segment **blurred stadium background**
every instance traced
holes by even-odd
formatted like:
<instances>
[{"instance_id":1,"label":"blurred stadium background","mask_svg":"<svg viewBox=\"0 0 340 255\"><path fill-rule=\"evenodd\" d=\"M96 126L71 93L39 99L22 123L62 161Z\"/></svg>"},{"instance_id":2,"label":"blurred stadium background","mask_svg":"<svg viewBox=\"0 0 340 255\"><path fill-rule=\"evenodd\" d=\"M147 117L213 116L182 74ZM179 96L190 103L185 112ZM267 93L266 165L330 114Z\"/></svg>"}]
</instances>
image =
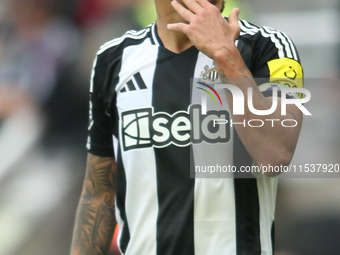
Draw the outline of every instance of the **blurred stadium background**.
<instances>
[{"instance_id":1,"label":"blurred stadium background","mask_svg":"<svg viewBox=\"0 0 340 255\"><path fill-rule=\"evenodd\" d=\"M128 29L139 29L156 19L152 0L0 0L0 255L53 255L68 254L70 245L75 213L84 175L86 152L85 147L87 126L89 77L93 58L98 47L106 41L121 35ZM258 25L267 25L283 31L290 35L298 48L306 77L305 86L312 92L312 100L306 106L312 113L314 117L305 117L300 139L293 162L297 164L312 163L340 163L340 53L340 4L338 0L284 0L227 0L226 16L233 6L240 7L243 17ZM332 178L282 178L279 185L276 224L276 255L340 255L340 179Z\"/></svg>"}]
</instances>

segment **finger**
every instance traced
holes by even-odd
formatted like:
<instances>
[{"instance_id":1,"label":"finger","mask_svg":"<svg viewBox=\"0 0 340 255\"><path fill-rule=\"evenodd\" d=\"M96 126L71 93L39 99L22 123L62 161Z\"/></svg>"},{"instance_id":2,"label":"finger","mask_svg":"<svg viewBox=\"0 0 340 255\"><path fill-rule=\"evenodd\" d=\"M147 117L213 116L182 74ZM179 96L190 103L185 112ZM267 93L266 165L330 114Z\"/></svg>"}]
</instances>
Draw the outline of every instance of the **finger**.
<instances>
[{"instance_id":1,"label":"finger","mask_svg":"<svg viewBox=\"0 0 340 255\"><path fill-rule=\"evenodd\" d=\"M169 30L180 32L186 34L186 29L188 26L188 24L180 23L171 23L173 24L168 24L167 27Z\"/></svg>"},{"instance_id":2,"label":"finger","mask_svg":"<svg viewBox=\"0 0 340 255\"><path fill-rule=\"evenodd\" d=\"M238 38L240 31L241 30L238 23L238 16L240 12L241 11L237 8L234 8L231 12L229 17L228 20L229 23L235 34L234 33L235 41Z\"/></svg>"},{"instance_id":3,"label":"finger","mask_svg":"<svg viewBox=\"0 0 340 255\"><path fill-rule=\"evenodd\" d=\"M178 1L174 0L171 3L173 7L179 14L183 19L189 22L194 18L195 14L191 12L191 11L187 9L181 4Z\"/></svg>"},{"instance_id":4,"label":"finger","mask_svg":"<svg viewBox=\"0 0 340 255\"><path fill-rule=\"evenodd\" d=\"M236 24L237 24L238 27L238 16L240 12L240 11L238 8L234 8L231 12L228 19L229 24L232 26Z\"/></svg>"},{"instance_id":5,"label":"finger","mask_svg":"<svg viewBox=\"0 0 340 255\"><path fill-rule=\"evenodd\" d=\"M201 10L203 9L201 5L198 4L196 0L183 0L183 3L186 5L189 10L196 14Z\"/></svg>"}]
</instances>

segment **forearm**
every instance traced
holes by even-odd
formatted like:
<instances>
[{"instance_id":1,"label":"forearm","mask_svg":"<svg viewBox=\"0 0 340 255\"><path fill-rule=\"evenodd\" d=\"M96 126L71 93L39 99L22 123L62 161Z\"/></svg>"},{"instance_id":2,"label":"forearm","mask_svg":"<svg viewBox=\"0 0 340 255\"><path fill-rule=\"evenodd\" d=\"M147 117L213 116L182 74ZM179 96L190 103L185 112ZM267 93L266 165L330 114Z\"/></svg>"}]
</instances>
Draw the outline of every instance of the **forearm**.
<instances>
[{"instance_id":1,"label":"forearm","mask_svg":"<svg viewBox=\"0 0 340 255\"><path fill-rule=\"evenodd\" d=\"M271 115L256 115L248 109L247 100L244 100L244 104L245 115L232 115L233 123L246 123L233 125L243 143L254 160L257 164L269 165L284 165L289 163L294 152L301 125L301 114L295 106L289 105L287 108L287 115L282 117L281 112L280 98L276 109ZM216 56L214 60L217 67L220 72L221 82L225 84L231 84L237 86L243 93L247 99L249 87L253 91L252 95L254 108L258 110L267 110L271 108L272 104L272 98L266 98L259 90L250 72L245 65L236 47L231 47L227 53L224 53L224 56ZM295 127L283 127L280 122L284 119L292 119L297 121L298 125ZM247 122L253 119L261 120L264 126L258 127L250 127ZM233 111L233 98L230 91L226 89L226 94L232 113ZM290 125L294 126L295 122L286 121L286 126Z\"/></svg>"},{"instance_id":2,"label":"forearm","mask_svg":"<svg viewBox=\"0 0 340 255\"><path fill-rule=\"evenodd\" d=\"M85 180L81 197L78 206L71 250L71 255L103 255L108 253L112 238L115 226L115 218L114 207L115 195L113 182L113 178L109 172L112 167L112 158L102 158L93 156L89 156L89 161L92 161L96 160L95 167L89 167Z\"/></svg>"},{"instance_id":3,"label":"forearm","mask_svg":"<svg viewBox=\"0 0 340 255\"><path fill-rule=\"evenodd\" d=\"M100 201L95 198L81 198L79 204L77 213L74 233L72 246L71 250L73 255L84 254L98 255L107 254L109 249L113 234L115 224L114 219L114 207L106 202L104 201Z\"/></svg>"}]
</instances>

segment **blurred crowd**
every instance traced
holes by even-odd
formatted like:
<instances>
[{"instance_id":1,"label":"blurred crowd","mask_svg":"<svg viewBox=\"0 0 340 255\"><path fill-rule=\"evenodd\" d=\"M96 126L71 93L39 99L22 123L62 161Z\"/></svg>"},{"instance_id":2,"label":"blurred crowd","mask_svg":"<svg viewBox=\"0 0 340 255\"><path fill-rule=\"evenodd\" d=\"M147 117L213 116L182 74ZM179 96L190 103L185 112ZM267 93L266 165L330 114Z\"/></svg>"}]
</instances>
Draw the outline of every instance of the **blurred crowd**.
<instances>
[{"instance_id":1,"label":"blurred crowd","mask_svg":"<svg viewBox=\"0 0 340 255\"><path fill-rule=\"evenodd\" d=\"M131 6L135 1L88 0L82 1L30 0L16 0L6 1L2 0L0 6L1 10L0 23L0 86L1 91L0 110L0 117L2 124L14 117L22 111L29 108L39 120L41 127L44 131L44 145L52 149L62 142L74 146L81 145L87 113L87 95L89 75L92 61L99 46L108 40L121 35L128 29L136 29L140 27L135 18Z\"/></svg>"},{"instance_id":2,"label":"blurred crowd","mask_svg":"<svg viewBox=\"0 0 340 255\"><path fill-rule=\"evenodd\" d=\"M126 30L144 27L155 20L156 16L153 0L0 0L0 241L0 255L40 255L45 254L54 255L67 254L70 245L75 212L81 189L84 173L86 158L85 148L88 117L88 93L90 74L93 59L99 46L111 39L122 35ZM252 16L251 9L244 0L226 2L243 6L243 15ZM111 254L117 254L113 244ZM226 9L226 15L233 5Z\"/></svg>"},{"instance_id":3,"label":"blurred crowd","mask_svg":"<svg viewBox=\"0 0 340 255\"><path fill-rule=\"evenodd\" d=\"M113 38L120 36L128 29L138 29L153 20L141 19L143 10L134 8L137 1L133 0L118 1L112 0L76 0L72 1L48 0L0 0L0 237L1 241L0 254L66 254L69 248L75 209L81 188L86 158L85 146L88 117L88 93L90 73L93 59L100 45ZM34 244L31 237L47 239ZM53 240L64 235L68 237L61 240ZM53 221L66 223L56 226ZM153 19L152 15L148 15L149 19ZM50 230L46 236L46 229Z\"/></svg>"}]
</instances>

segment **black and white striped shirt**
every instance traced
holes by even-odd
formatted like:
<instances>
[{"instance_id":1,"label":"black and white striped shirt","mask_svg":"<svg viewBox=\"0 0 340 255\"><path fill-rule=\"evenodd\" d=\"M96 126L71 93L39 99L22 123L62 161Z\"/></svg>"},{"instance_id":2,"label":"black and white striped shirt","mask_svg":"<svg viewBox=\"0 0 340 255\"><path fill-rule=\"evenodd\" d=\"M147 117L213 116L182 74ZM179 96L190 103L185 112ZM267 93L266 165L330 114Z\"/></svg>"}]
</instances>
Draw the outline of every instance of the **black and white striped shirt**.
<instances>
[{"instance_id":1,"label":"black and white striped shirt","mask_svg":"<svg viewBox=\"0 0 340 255\"><path fill-rule=\"evenodd\" d=\"M277 178L252 178L248 179L228 178L190 178L190 161L199 157L197 151L189 153L193 146L190 139L195 125L189 118L190 112L201 108L192 106L191 78L199 78L207 66L212 67L214 62L193 46L178 55L164 48L157 34L156 24L152 24L145 29L138 31L129 31L123 36L104 44L97 53L91 78L90 95L90 121L88 143L87 147L90 153L100 156L114 156L117 161L116 216L119 227L118 245L122 253L128 255L210 255L273 254L273 242L274 214L277 182ZM268 27L260 28L242 20L238 22L242 30L237 45L247 66L255 78L260 78L261 83L269 81L287 65L294 66L294 70L302 78L302 70L296 50L290 38L284 34ZM211 144L209 148L216 157L223 158L224 163L239 166L252 164L252 160L233 128L229 128L228 139ZM209 143L199 138L197 143Z\"/></svg>"}]
</instances>

